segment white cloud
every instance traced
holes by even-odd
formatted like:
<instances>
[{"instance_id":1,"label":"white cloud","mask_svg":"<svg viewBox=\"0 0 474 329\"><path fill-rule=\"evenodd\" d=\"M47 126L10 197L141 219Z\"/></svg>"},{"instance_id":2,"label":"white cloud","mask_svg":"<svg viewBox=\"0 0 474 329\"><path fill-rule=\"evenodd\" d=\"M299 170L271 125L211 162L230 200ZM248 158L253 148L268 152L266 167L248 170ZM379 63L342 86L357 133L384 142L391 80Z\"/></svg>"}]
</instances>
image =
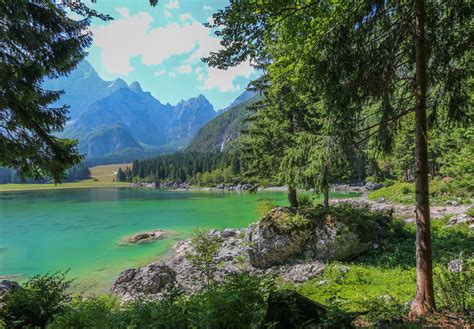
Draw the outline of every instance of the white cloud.
<instances>
[{"instance_id":1,"label":"white cloud","mask_svg":"<svg viewBox=\"0 0 474 329\"><path fill-rule=\"evenodd\" d=\"M208 55L210 51L215 51L220 47L219 38L210 34L210 30L205 27L199 22L171 23L163 27L151 28L153 18L147 13L141 12L133 15L116 19L105 25L93 29L94 37L94 45L101 50L102 61L109 72L117 74L127 75L134 70L130 64L131 57L141 57L141 62L145 65L159 65L165 60L175 55L189 54L186 63L190 64Z\"/></svg>"},{"instance_id":2,"label":"white cloud","mask_svg":"<svg viewBox=\"0 0 474 329\"><path fill-rule=\"evenodd\" d=\"M169 0L167 4L165 4L165 8L168 9L179 9L180 7L179 0Z\"/></svg>"},{"instance_id":3,"label":"white cloud","mask_svg":"<svg viewBox=\"0 0 474 329\"><path fill-rule=\"evenodd\" d=\"M164 10L164 13L165 17L173 17L173 14L168 10Z\"/></svg>"},{"instance_id":4,"label":"white cloud","mask_svg":"<svg viewBox=\"0 0 474 329\"><path fill-rule=\"evenodd\" d=\"M194 17L189 13L184 13L179 16L180 21L184 22L184 21L188 20L193 21L195 21Z\"/></svg>"},{"instance_id":5,"label":"white cloud","mask_svg":"<svg viewBox=\"0 0 474 329\"><path fill-rule=\"evenodd\" d=\"M212 25L214 24L214 20L213 16L209 16L207 19L207 22Z\"/></svg>"},{"instance_id":6,"label":"white cloud","mask_svg":"<svg viewBox=\"0 0 474 329\"><path fill-rule=\"evenodd\" d=\"M177 70L179 73L186 74L190 74L192 71L192 66L188 64L186 64L179 66Z\"/></svg>"},{"instance_id":7,"label":"white cloud","mask_svg":"<svg viewBox=\"0 0 474 329\"><path fill-rule=\"evenodd\" d=\"M234 80L239 77L251 78L250 77L254 71L254 69L248 61L242 63L235 67L231 67L226 70L220 70L216 68L208 68L207 76L205 78L201 87L203 89L217 89L222 92L239 90L242 87L239 85L234 85Z\"/></svg>"},{"instance_id":8,"label":"white cloud","mask_svg":"<svg viewBox=\"0 0 474 329\"><path fill-rule=\"evenodd\" d=\"M189 20L179 23L171 23L162 27L152 28L153 17L143 11L136 14L118 18L104 25L92 29L94 36L94 46L100 49L102 62L109 73L114 74L127 75L135 69L131 66L131 58L138 58L144 66L159 65L166 60L175 56L183 58L181 65L174 73L161 69L153 74L157 76L167 74L171 77L176 77L177 73L186 74L193 72L193 68L200 59L209 55L209 53L221 49L220 38L212 35L210 30L198 22ZM245 62L236 67L232 67L226 70L219 70L215 68L208 68L201 65L197 66L194 71L200 84L198 87L202 89L216 89L223 92L238 90L242 87L233 82L239 77L250 78L254 71L249 62Z\"/></svg>"},{"instance_id":9,"label":"white cloud","mask_svg":"<svg viewBox=\"0 0 474 329\"><path fill-rule=\"evenodd\" d=\"M126 7L117 7L119 8L115 8L115 9L120 15L124 17L128 17L130 16L129 11L130 10Z\"/></svg>"},{"instance_id":10,"label":"white cloud","mask_svg":"<svg viewBox=\"0 0 474 329\"><path fill-rule=\"evenodd\" d=\"M213 8L211 6L205 5L203 7L204 10L212 10Z\"/></svg>"}]
</instances>

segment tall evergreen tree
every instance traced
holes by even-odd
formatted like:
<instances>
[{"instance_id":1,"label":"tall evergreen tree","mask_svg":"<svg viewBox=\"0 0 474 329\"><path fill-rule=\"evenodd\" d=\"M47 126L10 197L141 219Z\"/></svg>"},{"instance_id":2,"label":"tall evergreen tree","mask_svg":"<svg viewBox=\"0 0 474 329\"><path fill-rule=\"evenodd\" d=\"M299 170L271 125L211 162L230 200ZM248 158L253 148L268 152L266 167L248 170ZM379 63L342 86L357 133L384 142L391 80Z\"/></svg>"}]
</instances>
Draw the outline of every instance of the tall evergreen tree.
<instances>
[{"instance_id":1,"label":"tall evergreen tree","mask_svg":"<svg viewBox=\"0 0 474 329\"><path fill-rule=\"evenodd\" d=\"M68 74L86 55L85 49L91 44L91 33L88 29L91 15L106 19L110 17L101 15L78 2L64 2L69 10L86 18L79 20L68 18L65 7L51 0L36 1L20 0L5 0L0 2L0 78L0 165L18 169L21 176L30 176L38 179L45 176L53 177L55 181L61 181L64 177L65 170L80 161L81 157L77 152L76 141L55 137L54 133L62 130L67 119L67 106L55 108L49 106L61 96L61 91L48 91L41 86L46 78L55 78Z\"/></svg>"}]
</instances>

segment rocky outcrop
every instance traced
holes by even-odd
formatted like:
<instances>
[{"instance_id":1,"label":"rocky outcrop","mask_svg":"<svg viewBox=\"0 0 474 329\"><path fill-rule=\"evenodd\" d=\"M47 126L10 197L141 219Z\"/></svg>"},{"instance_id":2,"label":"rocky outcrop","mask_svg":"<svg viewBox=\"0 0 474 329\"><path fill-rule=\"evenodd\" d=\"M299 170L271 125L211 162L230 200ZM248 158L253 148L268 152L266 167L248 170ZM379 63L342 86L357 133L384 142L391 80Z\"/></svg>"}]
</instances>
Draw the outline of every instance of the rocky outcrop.
<instances>
[{"instance_id":1,"label":"rocky outcrop","mask_svg":"<svg viewBox=\"0 0 474 329\"><path fill-rule=\"evenodd\" d=\"M246 271L254 275L268 275L277 276L287 281L302 282L321 274L325 269L324 261L346 259L354 256L377 244L369 238L360 236L346 224L328 216L321 218L314 218L309 214L303 215L289 208L274 208L257 224L252 224L246 229L226 229L222 231L213 230L208 233L211 237L219 238L220 248L213 258L217 268L214 279L220 281L230 274ZM171 249L171 256L156 263L137 269L129 269L121 273L112 287L112 292L126 302L142 297L159 298L167 288L176 285L190 294L202 288L206 279L187 257L194 252L190 239L178 243Z\"/></svg>"},{"instance_id":2,"label":"rocky outcrop","mask_svg":"<svg viewBox=\"0 0 474 329\"><path fill-rule=\"evenodd\" d=\"M348 225L329 216L322 218L313 218L296 214L294 210L287 208L274 208L259 223L249 226L246 233L246 238L248 242L248 254L250 265L259 268L264 268L285 263L293 257L300 255L307 259L312 259L324 261L331 260L346 260L367 250L375 241L362 241L361 237L350 229ZM290 226L288 231L282 230L286 226Z\"/></svg>"},{"instance_id":3,"label":"rocky outcrop","mask_svg":"<svg viewBox=\"0 0 474 329\"><path fill-rule=\"evenodd\" d=\"M2 305L6 295L13 291L15 291L22 288L20 286L17 282L9 280L1 280L0 283L0 308Z\"/></svg>"}]
</instances>

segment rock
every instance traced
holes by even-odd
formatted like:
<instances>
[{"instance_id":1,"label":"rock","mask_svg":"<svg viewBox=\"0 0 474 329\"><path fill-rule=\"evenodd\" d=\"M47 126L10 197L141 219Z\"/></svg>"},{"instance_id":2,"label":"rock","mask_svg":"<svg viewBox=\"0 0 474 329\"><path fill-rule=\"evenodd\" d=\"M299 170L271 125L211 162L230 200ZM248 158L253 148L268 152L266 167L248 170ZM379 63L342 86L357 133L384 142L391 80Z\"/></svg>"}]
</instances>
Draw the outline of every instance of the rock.
<instances>
[{"instance_id":1,"label":"rock","mask_svg":"<svg viewBox=\"0 0 474 329\"><path fill-rule=\"evenodd\" d=\"M237 235L238 231L238 230L227 228L221 233L222 238L236 237L235 236Z\"/></svg>"},{"instance_id":2,"label":"rock","mask_svg":"<svg viewBox=\"0 0 474 329\"><path fill-rule=\"evenodd\" d=\"M463 264L462 260L458 259L454 259L448 263L448 270L451 272L462 272L463 270Z\"/></svg>"},{"instance_id":3,"label":"rock","mask_svg":"<svg viewBox=\"0 0 474 329\"><path fill-rule=\"evenodd\" d=\"M446 203L447 205L456 206L456 207L460 205L459 204L457 201L451 200L450 200L446 201Z\"/></svg>"},{"instance_id":4,"label":"rock","mask_svg":"<svg viewBox=\"0 0 474 329\"><path fill-rule=\"evenodd\" d=\"M276 292L271 292L268 298L268 305L264 323L271 323L275 325L271 327L284 329L297 327L308 328L316 327L320 324L323 317L327 312L327 308L320 304L311 300L295 291L280 291Z\"/></svg>"},{"instance_id":5,"label":"rock","mask_svg":"<svg viewBox=\"0 0 474 329\"><path fill-rule=\"evenodd\" d=\"M387 200L385 198L381 197L376 199L376 203L383 203Z\"/></svg>"},{"instance_id":6,"label":"rock","mask_svg":"<svg viewBox=\"0 0 474 329\"><path fill-rule=\"evenodd\" d=\"M384 187L384 184L380 183L372 182L367 182L365 185L365 189L369 191L373 191L381 188Z\"/></svg>"},{"instance_id":7,"label":"rock","mask_svg":"<svg viewBox=\"0 0 474 329\"><path fill-rule=\"evenodd\" d=\"M470 216L467 214L457 214L459 215L452 216L449 220L448 224L450 225L454 225L462 223L467 223L469 224L474 223L474 218Z\"/></svg>"},{"instance_id":8,"label":"rock","mask_svg":"<svg viewBox=\"0 0 474 329\"><path fill-rule=\"evenodd\" d=\"M249 246L247 250L250 264L255 267L260 268L267 268L273 265L279 265L284 263L290 256L302 253L304 245L310 235L310 230L294 230L290 233L279 232L275 227L274 223L281 221L285 221L288 216L292 216L296 213L289 208L277 207L269 212L259 223L251 225L247 228L245 238Z\"/></svg>"},{"instance_id":9,"label":"rock","mask_svg":"<svg viewBox=\"0 0 474 329\"><path fill-rule=\"evenodd\" d=\"M128 302L140 296L154 295L164 290L169 285L176 282L176 272L166 265L161 263L153 263L141 269L129 269L121 273L111 289L112 292L122 299L123 302Z\"/></svg>"},{"instance_id":10,"label":"rock","mask_svg":"<svg viewBox=\"0 0 474 329\"><path fill-rule=\"evenodd\" d=\"M21 289L21 287L17 282L9 280L1 280L0 283L0 307L6 295L13 291L15 291Z\"/></svg>"},{"instance_id":11,"label":"rock","mask_svg":"<svg viewBox=\"0 0 474 329\"><path fill-rule=\"evenodd\" d=\"M411 217L409 218L403 219L403 222L408 223L414 223L416 222L416 218L415 217Z\"/></svg>"},{"instance_id":12,"label":"rock","mask_svg":"<svg viewBox=\"0 0 474 329\"><path fill-rule=\"evenodd\" d=\"M146 243L165 238L166 237L173 233L173 232L161 230L153 230L153 231L138 233L126 238L126 243Z\"/></svg>"},{"instance_id":13,"label":"rock","mask_svg":"<svg viewBox=\"0 0 474 329\"><path fill-rule=\"evenodd\" d=\"M278 268L274 271L286 281L290 281L298 283L304 282L310 279L322 274L325 268L325 264L319 261L314 262L301 264L291 265L285 265Z\"/></svg>"}]
</instances>

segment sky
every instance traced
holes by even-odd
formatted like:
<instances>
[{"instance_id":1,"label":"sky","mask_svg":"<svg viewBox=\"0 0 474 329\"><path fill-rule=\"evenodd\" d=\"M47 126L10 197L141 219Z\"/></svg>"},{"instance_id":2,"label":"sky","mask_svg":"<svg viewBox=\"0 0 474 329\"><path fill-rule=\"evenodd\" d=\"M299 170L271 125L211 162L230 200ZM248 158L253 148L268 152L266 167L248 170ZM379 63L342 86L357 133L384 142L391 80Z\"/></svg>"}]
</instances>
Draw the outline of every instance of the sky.
<instances>
[{"instance_id":1,"label":"sky","mask_svg":"<svg viewBox=\"0 0 474 329\"><path fill-rule=\"evenodd\" d=\"M208 98L216 110L227 106L244 91L248 83L257 77L257 73L248 61L227 70L211 68L201 61L201 58L220 48L220 39L209 29L203 26L203 23L212 19L212 15L217 9L222 9L228 4L228 0L160 0L156 7L151 7L148 0L98 0L96 4L88 3L91 8L112 16L114 20L105 22L94 18L92 23L93 43L89 50L88 60L104 80L122 78L128 83L139 81L143 90L151 92L161 102L175 104L181 100L190 98L202 94Z\"/></svg>"}]
</instances>

